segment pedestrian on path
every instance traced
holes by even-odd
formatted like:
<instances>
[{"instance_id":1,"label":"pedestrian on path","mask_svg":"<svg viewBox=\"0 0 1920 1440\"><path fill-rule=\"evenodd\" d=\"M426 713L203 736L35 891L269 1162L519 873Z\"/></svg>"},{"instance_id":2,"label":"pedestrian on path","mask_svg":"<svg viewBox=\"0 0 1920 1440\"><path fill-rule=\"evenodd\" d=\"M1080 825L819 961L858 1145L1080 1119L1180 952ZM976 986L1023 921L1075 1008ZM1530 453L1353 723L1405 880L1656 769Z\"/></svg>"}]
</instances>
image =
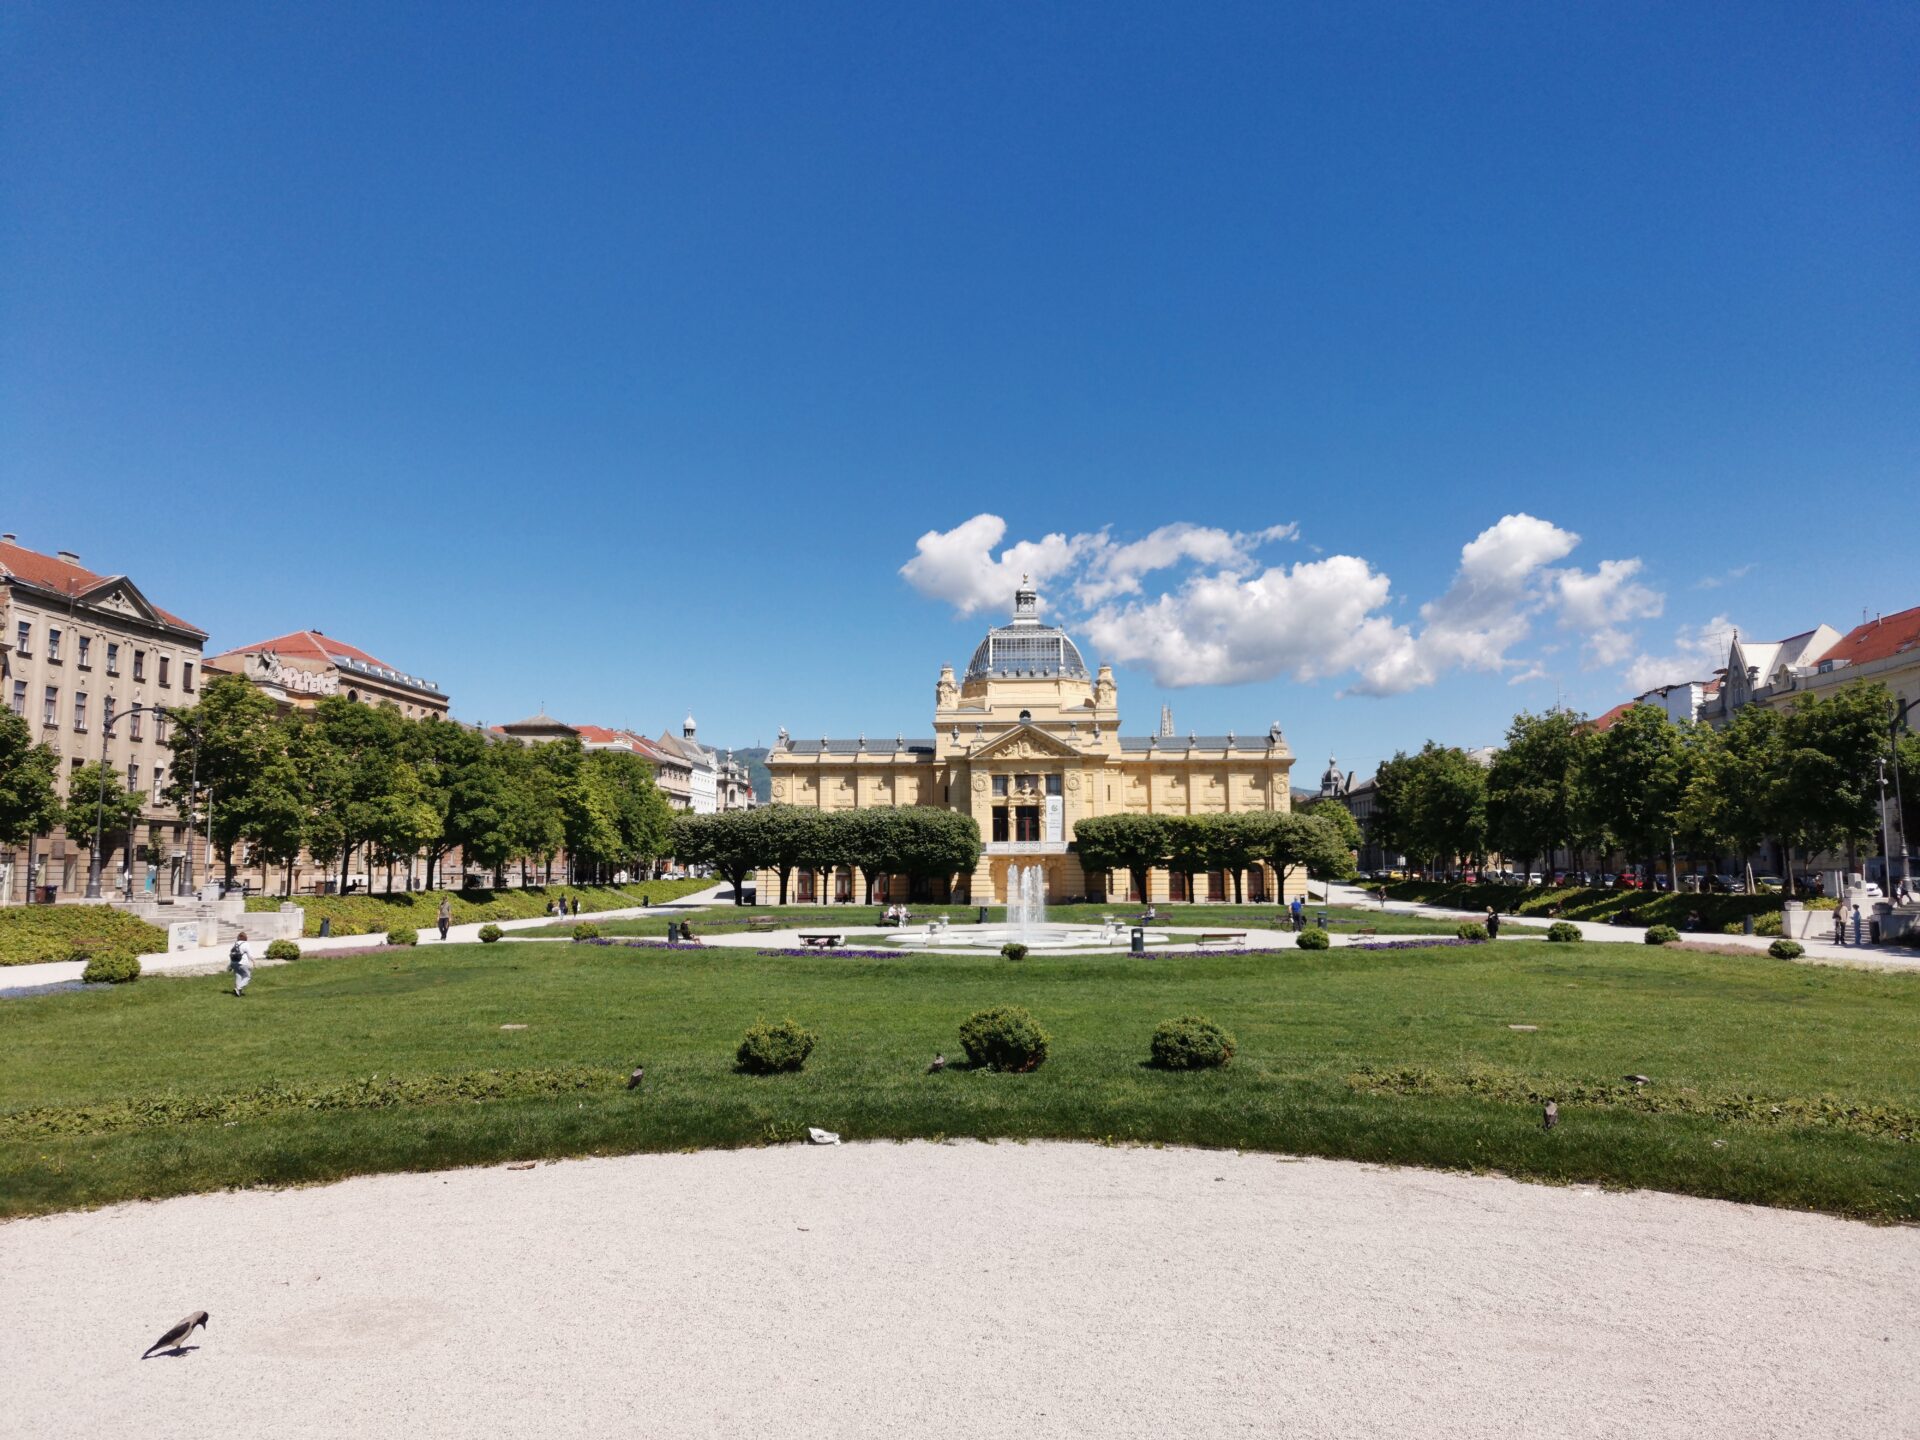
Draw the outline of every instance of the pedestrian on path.
<instances>
[{"instance_id":1,"label":"pedestrian on path","mask_svg":"<svg viewBox=\"0 0 1920 1440\"><path fill-rule=\"evenodd\" d=\"M451 905L449 898L443 897L438 907L437 922L440 937L443 942L447 940L452 917Z\"/></svg>"},{"instance_id":2,"label":"pedestrian on path","mask_svg":"<svg viewBox=\"0 0 1920 1440\"><path fill-rule=\"evenodd\" d=\"M1485 925L1489 939L1497 939L1500 925L1500 917L1495 907L1489 906L1486 916Z\"/></svg>"},{"instance_id":3,"label":"pedestrian on path","mask_svg":"<svg viewBox=\"0 0 1920 1440\"><path fill-rule=\"evenodd\" d=\"M572 898L571 904L573 916L577 917L581 911L581 905L579 897L577 895Z\"/></svg>"},{"instance_id":4,"label":"pedestrian on path","mask_svg":"<svg viewBox=\"0 0 1920 1440\"><path fill-rule=\"evenodd\" d=\"M254 961L247 932L242 931L238 935L229 953L229 969L235 976L233 994L236 998L243 997L252 975Z\"/></svg>"},{"instance_id":5,"label":"pedestrian on path","mask_svg":"<svg viewBox=\"0 0 1920 1440\"><path fill-rule=\"evenodd\" d=\"M1304 905L1301 898L1297 897L1291 902L1290 910L1295 933L1304 929Z\"/></svg>"},{"instance_id":6,"label":"pedestrian on path","mask_svg":"<svg viewBox=\"0 0 1920 1440\"><path fill-rule=\"evenodd\" d=\"M1834 924L1835 928L1835 942L1844 946L1847 942L1847 929L1851 908L1848 902L1842 899L1836 907Z\"/></svg>"}]
</instances>

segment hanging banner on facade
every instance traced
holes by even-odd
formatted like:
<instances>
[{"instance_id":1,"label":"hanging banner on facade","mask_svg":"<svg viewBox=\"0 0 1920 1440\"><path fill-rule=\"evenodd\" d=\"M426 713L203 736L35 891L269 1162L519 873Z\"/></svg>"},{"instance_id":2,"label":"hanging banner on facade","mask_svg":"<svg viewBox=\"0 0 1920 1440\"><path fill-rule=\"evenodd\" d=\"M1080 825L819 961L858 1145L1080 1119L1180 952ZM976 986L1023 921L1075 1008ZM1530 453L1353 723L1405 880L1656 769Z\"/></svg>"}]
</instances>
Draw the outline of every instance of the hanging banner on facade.
<instances>
[{"instance_id":1,"label":"hanging banner on facade","mask_svg":"<svg viewBox=\"0 0 1920 1440\"><path fill-rule=\"evenodd\" d=\"M1064 821L1063 796L1050 795L1045 798L1045 840L1054 843L1062 842L1064 838Z\"/></svg>"}]
</instances>

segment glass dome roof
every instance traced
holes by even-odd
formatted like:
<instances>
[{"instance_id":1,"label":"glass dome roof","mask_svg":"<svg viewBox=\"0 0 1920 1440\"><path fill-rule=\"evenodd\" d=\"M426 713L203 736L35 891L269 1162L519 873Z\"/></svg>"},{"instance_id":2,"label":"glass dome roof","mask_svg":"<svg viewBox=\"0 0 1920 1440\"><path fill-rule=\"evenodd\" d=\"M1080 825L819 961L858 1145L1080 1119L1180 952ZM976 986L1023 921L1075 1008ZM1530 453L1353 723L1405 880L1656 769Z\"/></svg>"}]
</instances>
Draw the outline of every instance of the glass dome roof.
<instances>
[{"instance_id":1,"label":"glass dome roof","mask_svg":"<svg viewBox=\"0 0 1920 1440\"><path fill-rule=\"evenodd\" d=\"M1037 595L1025 575L1016 594L1015 617L1011 623L991 629L976 650L964 676L965 680L988 679L1058 678L1085 681L1090 678L1082 656L1072 640L1059 627L1044 625L1038 620Z\"/></svg>"}]
</instances>

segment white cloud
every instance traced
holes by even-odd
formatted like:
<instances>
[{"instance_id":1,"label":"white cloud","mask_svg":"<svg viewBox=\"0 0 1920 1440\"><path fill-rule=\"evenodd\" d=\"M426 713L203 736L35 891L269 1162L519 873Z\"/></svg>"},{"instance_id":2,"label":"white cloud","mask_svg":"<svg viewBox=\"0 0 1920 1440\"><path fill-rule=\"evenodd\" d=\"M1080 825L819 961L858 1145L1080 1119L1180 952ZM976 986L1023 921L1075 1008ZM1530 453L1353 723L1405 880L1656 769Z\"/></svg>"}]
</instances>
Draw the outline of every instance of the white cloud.
<instances>
[{"instance_id":1,"label":"white cloud","mask_svg":"<svg viewBox=\"0 0 1920 1440\"><path fill-rule=\"evenodd\" d=\"M1756 568L1756 563L1751 562L1730 569L1718 575L1706 576L1696 582L1696 588L1705 589L1714 589L1741 579Z\"/></svg>"},{"instance_id":2,"label":"white cloud","mask_svg":"<svg viewBox=\"0 0 1920 1440\"><path fill-rule=\"evenodd\" d=\"M1555 572L1554 581L1562 628L1583 632L1588 663L1592 666L1612 666L1624 660L1635 651L1636 637L1623 627L1635 620L1658 617L1664 608L1664 595L1634 579L1643 567L1638 558L1602 561L1592 573L1575 568Z\"/></svg>"},{"instance_id":3,"label":"white cloud","mask_svg":"<svg viewBox=\"0 0 1920 1440\"><path fill-rule=\"evenodd\" d=\"M1095 606L1120 595L1141 593L1140 579L1144 575L1189 561L1236 573L1251 566L1253 552L1264 544L1296 536L1298 526L1282 523L1251 532L1235 532L1178 522L1157 528L1139 540L1116 546L1103 531L1092 550L1087 574L1076 587L1076 596L1083 605Z\"/></svg>"},{"instance_id":4,"label":"white cloud","mask_svg":"<svg viewBox=\"0 0 1920 1440\"><path fill-rule=\"evenodd\" d=\"M1638 694L1662 685L1710 678L1713 672L1726 664L1735 625L1728 615L1719 614L1699 626L1681 625L1675 632L1672 652L1662 655L1641 655L1626 666L1623 672L1631 692Z\"/></svg>"},{"instance_id":5,"label":"white cloud","mask_svg":"<svg viewBox=\"0 0 1920 1440\"><path fill-rule=\"evenodd\" d=\"M1074 568L1089 552L1103 542L1103 536L1050 534L1037 541L1022 541L1003 550L996 558L992 552L1005 536L1007 526L1003 517L982 513L945 532L928 531L916 543L916 554L899 572L921 593L952 604L961 617L985 610L1008 610L1021 575L1029 575L1037 586Z\"/></svg>"}]
</instances>

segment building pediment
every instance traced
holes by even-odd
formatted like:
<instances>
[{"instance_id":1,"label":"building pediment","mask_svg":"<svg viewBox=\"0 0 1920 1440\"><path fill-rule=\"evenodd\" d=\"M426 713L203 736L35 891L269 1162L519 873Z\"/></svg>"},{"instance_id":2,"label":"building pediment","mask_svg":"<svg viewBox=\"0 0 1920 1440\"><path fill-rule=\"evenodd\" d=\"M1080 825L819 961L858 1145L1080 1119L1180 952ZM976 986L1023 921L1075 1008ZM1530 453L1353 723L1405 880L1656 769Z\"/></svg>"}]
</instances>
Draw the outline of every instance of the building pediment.
<instances>
[{"instance_id":1,"label":"building pediment","mask_svg":"<svg viewBox=\"0 0 1920 1440\"><path fill-rule=\"evenodd\" d=\"M1060 740L1031 724L1020 724L976 749L970 758L980 760L1077 759L1085 758L1080 750Z\"/></svg>"},{"instance_id":2,"label":"building pediment","mask_svg":"<svg viewBox=\"0 0 1920 1440\"><path fill-rule=\"evenodd\" d=\"M123 577L114 577L82 593L78 598L86 605L155 624L167 623L130 581Z\"/></svg>"}]
</instances>

